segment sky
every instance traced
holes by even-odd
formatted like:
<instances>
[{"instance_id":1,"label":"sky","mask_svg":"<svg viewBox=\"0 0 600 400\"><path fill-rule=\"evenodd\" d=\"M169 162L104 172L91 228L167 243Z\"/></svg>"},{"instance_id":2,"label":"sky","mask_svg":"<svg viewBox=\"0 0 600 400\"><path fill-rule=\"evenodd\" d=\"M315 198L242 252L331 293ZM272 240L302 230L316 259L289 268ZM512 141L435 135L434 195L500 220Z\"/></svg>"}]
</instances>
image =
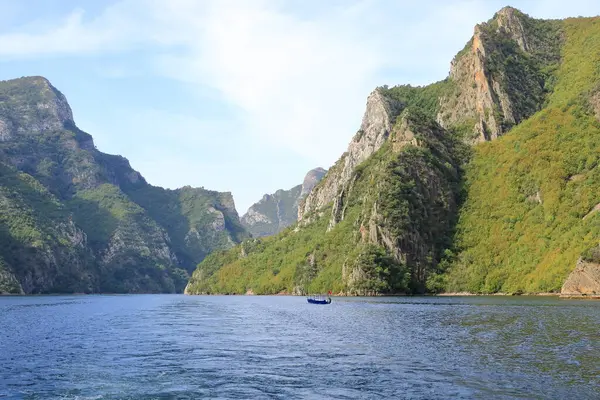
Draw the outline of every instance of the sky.
<instances>
[{"instance_id":1,"label":"sky","mask_svg":"<svg viewBox=\"0 0 600 400\"><path fill-rule=\"evenodd\" d=\"M264 194L298 185L309 170L316 167L328 168L340 157L360 125L368 94L378 86L402 84L423 85L446 78L450 61L472 36L474 25L490 19L496 11L509 4L536 18L557 18L600 15L600 3L596 0L523 0L510 2L490 0L326 0L116 0L112 1L32 0L25 1L0 0L0 80L36 75L44 76L68 98L78 128L92 134L99 151L124 156L151 184L174 189L185 185L232 192L240 215Z\"/></svg>"}]
</instances>

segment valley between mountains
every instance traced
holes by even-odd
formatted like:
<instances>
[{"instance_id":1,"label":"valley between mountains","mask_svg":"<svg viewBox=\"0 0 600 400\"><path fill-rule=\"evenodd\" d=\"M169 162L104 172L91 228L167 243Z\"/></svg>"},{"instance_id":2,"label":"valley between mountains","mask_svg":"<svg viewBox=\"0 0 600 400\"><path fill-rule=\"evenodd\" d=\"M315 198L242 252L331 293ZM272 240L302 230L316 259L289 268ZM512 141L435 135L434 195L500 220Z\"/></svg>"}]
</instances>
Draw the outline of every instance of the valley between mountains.
<instances>
[{"instance_id":1,"label":"valley between mountains","mask_svg":"<svg viewBox=\"0 0 600 400\"><path fill-rule=\"evenodd\" d=\"M231 194L190 187L171 190L153 186L122 157L97 150L91 135L78 128L65 96L44 77L27 77L0 82L0 294L81 293L297 294L332 291L344 295L420 294L452 292L489 293L561 293L567 296L599 296L600 287L600 17L539 20L506 6L489 20L474 27L474 35L450 63L450 73L445 79L420 88L408 85L376 87L368 97L362 123L335 165L310 170L302 184L264 196L240 218Z\"/></svg>"}]
</instances>

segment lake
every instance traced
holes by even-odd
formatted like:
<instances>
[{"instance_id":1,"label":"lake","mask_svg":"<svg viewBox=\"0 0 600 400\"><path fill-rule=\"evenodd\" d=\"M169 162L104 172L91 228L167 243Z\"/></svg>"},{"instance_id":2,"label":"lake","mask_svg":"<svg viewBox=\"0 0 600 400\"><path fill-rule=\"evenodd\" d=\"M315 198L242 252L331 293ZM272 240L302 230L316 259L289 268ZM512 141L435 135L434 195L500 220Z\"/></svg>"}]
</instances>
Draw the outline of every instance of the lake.
<instances>
[{"instance_id":1,"label":"lake","mask_svg":"<svg viewBox=\"0 0 600 400\"><path fill-rule=\"evenodd\" d=\"M181 399L204 398L286 399L305 398L345 399L460 399L600 399L600 302L539 297L421 297L333 298L332 305L309 305L304 297L276 296L84 295L80 296L46 296L0 297L0 399Z\"/></svg>"}]
</instances>

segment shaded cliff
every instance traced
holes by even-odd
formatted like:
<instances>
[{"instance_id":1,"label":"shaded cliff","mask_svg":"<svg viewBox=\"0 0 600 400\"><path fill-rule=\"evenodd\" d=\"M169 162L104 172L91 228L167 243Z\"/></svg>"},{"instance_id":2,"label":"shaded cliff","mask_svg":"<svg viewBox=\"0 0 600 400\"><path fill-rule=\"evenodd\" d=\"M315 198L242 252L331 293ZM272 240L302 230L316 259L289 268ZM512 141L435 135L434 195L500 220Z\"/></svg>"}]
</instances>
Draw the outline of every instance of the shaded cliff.
<instances>
[{"instance_id":1,"label":"shaded cliff","mask_svg":"<svg viewBox=\"0 0 600 400\"><path fill-rule=\"evenodd\" d=\"M96 149L91 136L76 127L71 110L64 96L43 77L30 77L0 82L0 237L0 292L33 293L72 292L170 292L181 291L187 280L187 273L213 249L231 247L245 236L230 194L190 188L167 190L149 185L139 173L132 169L125 158L102 153Z\"/></svg>"}]
</instances>

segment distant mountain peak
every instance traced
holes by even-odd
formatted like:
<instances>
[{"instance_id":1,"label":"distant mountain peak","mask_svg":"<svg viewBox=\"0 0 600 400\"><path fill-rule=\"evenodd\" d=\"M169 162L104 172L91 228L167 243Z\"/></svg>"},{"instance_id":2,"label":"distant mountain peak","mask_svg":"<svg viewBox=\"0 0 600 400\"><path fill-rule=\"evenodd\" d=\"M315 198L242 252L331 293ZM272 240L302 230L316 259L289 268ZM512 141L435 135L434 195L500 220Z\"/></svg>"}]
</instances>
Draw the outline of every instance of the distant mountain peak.
<instances>
[{"instance_id":1,"label":"distant mountain peak","mask_svg":"<svg viewBox=\"0 0 600 400\"><path fill-rule=\"evenodd\" d=\"M241 218L242 225L255 237L267 236L275 234L279 232L288 226L296 222L298 213L298 206L300 202L318 183L325 175L327 171L320 166L311 170L306 174L302 184L294 187L288 190L279 189L274 194L264 194L260 201L252 205L245 214Z\"/></svg>"},{"instance_id":2,"label":"distant mountain peak","mask_svg":"<svg viewBox=\"0 0 600 400\"><path fill-rule=\"evenodd\" d=\"M318 167L317 168L310 170L306 175L303 181L302 188L300 196L302 198L308 194L325 175L328 172L324 168Z\"/></svg>"},{"instance_id":3,"label":"distant mountain peak","mask_svg":"<svg viewBox=\"0 0 600 400\"><path fill-rule=\"evenodd\" d=\"M74 126L73 114L66 97L45 78L40 76L33 76L10 80L0 81L3 88L0 100L3 109L0 115L0 140L5 140L9 137L16 134L38 134L43 132L60 130L70 126Z\"/></svg>"}]
</instances>

